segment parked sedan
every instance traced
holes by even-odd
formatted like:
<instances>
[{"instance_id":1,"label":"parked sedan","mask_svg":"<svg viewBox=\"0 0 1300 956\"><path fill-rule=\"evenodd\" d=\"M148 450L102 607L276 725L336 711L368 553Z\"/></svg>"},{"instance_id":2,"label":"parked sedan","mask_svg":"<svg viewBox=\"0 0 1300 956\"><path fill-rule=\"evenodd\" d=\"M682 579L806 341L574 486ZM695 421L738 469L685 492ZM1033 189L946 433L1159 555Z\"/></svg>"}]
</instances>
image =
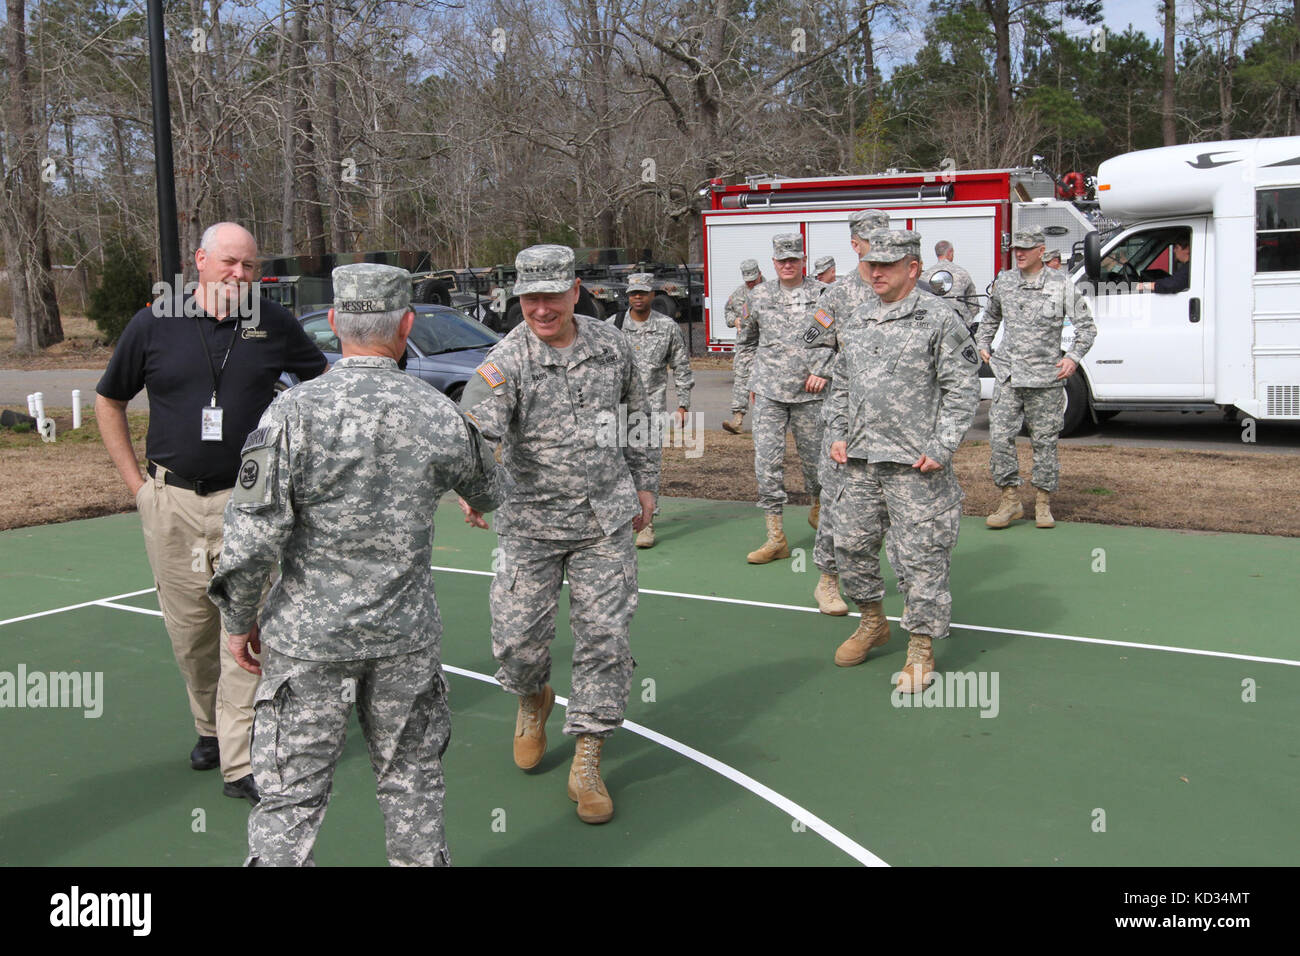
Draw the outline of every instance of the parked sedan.
<instances>
[{"instance_id":1,"label":"parked sedan","mask_svg":"<svg viewBox=\"0 0 1300 956\"><path fill-rule=\"evenodd\" d=\"M480 323L472 320L456 309L433 304L412 304L416 316L407 346L406 371L428 382L453 400L458 401L466 383L501 337ZM307 335L322 351L331 365L342 357L340 341L328 324L328 309L302 315L300 321ZM297 378L286 374L281 377L282 388L297 384Z\"/></svg>"}]
</instances>

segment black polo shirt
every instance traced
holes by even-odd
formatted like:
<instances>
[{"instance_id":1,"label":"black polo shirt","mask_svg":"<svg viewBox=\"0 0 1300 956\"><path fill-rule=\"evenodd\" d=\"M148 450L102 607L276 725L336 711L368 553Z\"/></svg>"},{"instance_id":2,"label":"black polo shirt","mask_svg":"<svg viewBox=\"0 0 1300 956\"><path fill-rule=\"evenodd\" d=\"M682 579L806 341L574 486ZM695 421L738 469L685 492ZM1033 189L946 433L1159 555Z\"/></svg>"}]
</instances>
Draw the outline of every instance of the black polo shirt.
<instances>
[{"instance_id":1,"label":"black polo shirt","mask_svg":"<svg viewBox=\"0 0 1300 956\"><path fill-rule=\"evenodd\" d=\"M258 325L232 317L219 322L207 313L196 316L158 316L148 307L139 311L128 324L97 387L97 393L112 400L129 401L144 387L148 392L150 417L146 443L146 458L191 481L232 483L237 473L244 441L274 397L274 385L282 371L290 371L305 381L323 373L327 360L288 310L265 298L260 299ZM218 372L217 405L223 409L222 441L201 441L201 409L211 403L214 370Z\"/></svg>"}]
</instances>

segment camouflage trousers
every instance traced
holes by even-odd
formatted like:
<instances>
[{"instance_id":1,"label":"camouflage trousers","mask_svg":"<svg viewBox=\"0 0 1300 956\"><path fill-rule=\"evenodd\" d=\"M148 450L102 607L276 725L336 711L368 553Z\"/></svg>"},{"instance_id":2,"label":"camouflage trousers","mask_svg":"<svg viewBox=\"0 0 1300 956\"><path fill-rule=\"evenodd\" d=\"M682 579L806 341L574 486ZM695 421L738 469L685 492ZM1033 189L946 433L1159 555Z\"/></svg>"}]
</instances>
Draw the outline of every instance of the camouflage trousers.
<instances>
[{"instance_id":1,"label":"camouflage trousers","mask_svg":"<svg viewBox=\"0 0 1300 956\"><path fill-rule=\"evenodd\" d=\"M520 696L534 694L549 682L551 673L550 646L555 636L558 600L563 580L567 575L570 597L570 624L574 638L571 689L563 733L573 735L609 736L622 722L629 696L634 662L630 654L629 627L638 603L637 568L633 534L629 523L610 536L584 540L556 540L499 535L502 562L490 589L493 654L500 667L495 676L505 690Z\"/></svg>"},{"instance_id":2,"label":"camouflage trousers","mask_svg":"<svg viewBox=\"0 0 1300 956\"><path fill-rule=\"evenodd\" d=\"M997 382L989 415L990 443L990 469L993 481L999 487L1022 485L1015 444L1022 422L1026 425L1031 439L1033 463L1031 481L1034 486L1048 492L1056 492L1059 483L1058 438L1064 423L1065 389L1061 387L1023 388Z\"/></svg>"},{"instance_id":3,"label":"camouflage trousers","mask_svg":"<svg viewBox=\"0 0 1300 956\"><path fill-rule=\"evenodd\" d=\"M887 530L894 544L890 560L901 581L906 580L906 607L901 623L906 632L938 638L947 637L951 618L950 558L959 533L962 493L952 469L924 474L904 463L872 463L850 458L834 510L836 558L845 595L859 605L881 600L885 594L878 553Z\"/></svg>"},{"instance_id":4,"label":"camouflage trousers","mask_svg":"<svg viewBox=\"0 0 1300 956\"><path fill-rule=\"evenodd\" d=\"M731 406L732 412L746 413L750 410L749 395L749 379L753 361L753 352L742 353L736 350L733 354L733 384Z\"/></svg>"},{"instance_id":5,"label":"camouflage trousers","mask_svg":"<svg viewBox=\"0 0 1300 956\"><path fill-rule=\"evenodd\" d=\"M391 865L450 865L443 827L444 783L441 759L450 739L450 709L436 648L382 658L341 661L310 661L289 657L264 646L262 681L257 691L252 748L252 765L260 800L248 816L249 865L291 866L314 865L313 847L329 801L335 768L343 750L349 717L354 701L376 778L378 799L385 818L387 855Z\"/></svg>"},{"instance_id":6,"label":"camouflage trousers","mask_svg":"<svg viewBox=\"0 0 1300 956\"><path fill-rule=\"evenodd\" d=\"M769 514L780 515L787 498L784 486L784 466L787 430L793 431L804 477L805 490L814 497L820 494L821 486L818 475L823 430L821 416L823 403L819 400L794 403L780 402L756 394L752 427L755 450L755 470L758 489L758 506Z\"/></svg>"},{"instance_id":7,"label":"camouflage trousers","mask_svg":"<svg viewBox=\"0 0 1300 956\"><path fill-rule=\"evenodd\" d=\"M814 562L820 571L833 575L838 574L835 556L834 529L835 503L843 483L843 477L847 465L842 465L830 457L831 438L828 431L824 431L819 469L819 479L821 483L821 507L814 548ZM889 564L896 574L899 593L906 593L906 582L895 542L897 537L886 529L884 536L884 545Z\"/></svg>"}]
</instances>

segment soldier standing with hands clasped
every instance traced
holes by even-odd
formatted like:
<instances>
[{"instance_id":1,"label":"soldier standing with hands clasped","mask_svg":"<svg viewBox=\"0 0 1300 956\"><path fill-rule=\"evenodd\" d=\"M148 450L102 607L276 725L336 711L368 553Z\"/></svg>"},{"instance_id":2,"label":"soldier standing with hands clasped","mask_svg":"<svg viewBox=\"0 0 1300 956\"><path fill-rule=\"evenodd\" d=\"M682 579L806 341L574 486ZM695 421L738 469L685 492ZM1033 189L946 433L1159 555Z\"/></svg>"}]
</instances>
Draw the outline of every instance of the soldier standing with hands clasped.
<instances>
[{"instance_id":1,"label":"soldier standing with hands clasped","mask_svg":"<svg viewBox=\"0 0 1300 956\"><path fill-rule=\"evenodd\" d=\"M500 444L501 460L514 483L497 517L501 562L491 586L492 644L502 688L519 698L513 749L515 764L526 771L537 767L546 751L545 724L556 699L549 682L558 597L567 571L574 647L571 694L563 732L577 738L567 789L584 823L601 824L613 817L613 803L599 771L603 744L623 721L633 673L628 630L637 605L637 569L633 535L651 521L659 480L660 446L626 439L613 444L603 437L622 406L630 423L652 412L627 339L608 323L574 313L579 289L572 248L541 244L525 249L516 257L517 281L524 321L497 343L464 390L462 405L487 438Z\"/></svg>"},{"instance_id":2,"label":"soldier standing with hands clasped","mask_svg":"<svg viewBox=\"0 0 1300 956\"><path fill-rule=\"evenodd\" d=\"M434 507L452 487L480 512L494 509L504 494L504 475L464 415L449 399L397 367L415 316L410 307L411 279L406 269L361 263L333 270L335 300L328 319L341 340L343 357L325 376L280 395L245 442L237 483L225 516L224 548L208 592L221 610L232 656L246 671L260 673L252 761L262 799L249 817L249 865L310 865L354 701L357 705L386 822L388 860L394 865L446 865L449 861L444 835L442 755L450 737L450 717L440 659L441 624L430 572ZM256 602L277 561L283 569L258 624ZM266 644L261 669L248 652Z\"/></svg>"},{"instance_id":3,"label":"soldier standing with hands clasped","mask_svg":"<svg viewBox=\"0 0 1300 956\"><path fill-rule=\"evenodd\" d=\"M1001 530L1025 514L1018 490L1021 484L1015 439L1023 421L1028 426L1033 452L1032 482L1036 490L1035 520L1038 528L1053 528L1055 522L1050 510L1050 496L1059 486L1058 438L1063 426L1066 401L1064 384L1093 345L1097 333L1086 298L1079 296L1066 274L1043 265L1044 241L1041 227L1015 232L1012 245L1017 268L1003 271L996 277L984 318L978 330L978 349L993 370L996 386L989 415L991 476L1002 495L998 508L985 519L988 527ZM1062 331L1067 320L1073 325L1074 339L1069 353L1062 353ZM996 354L989 353L996 333L1000 324L1007 326Z\"/></svg>"},{"instance_id":4,"label":"soldier standing with hands clasped","mask_svg":"<svg viewBox=\"0 0 1300 956\"><path fill-rule=\"evenodd\" d=\"M836 651L835 664L846 667L862 663L871 649L888 641L891 632L882 608L883 589L878 554L886 528L894 538L908 589L902 624L910 636L905 666L896 676L897 691L917 694L931 679L934 668L932 641L948 635L951 613L949 565L960 527L962 492L950 462L972 421L979 401L978 358L965 323L940 299L915 288L920 274L920 235L914 231L873 231L865 257L880 304L860 306L838 329L839 344L827 416L832 458L847 467L834 514L836 557L847 595L861 608L860 626Z\"/></svg>"}]
</instances>

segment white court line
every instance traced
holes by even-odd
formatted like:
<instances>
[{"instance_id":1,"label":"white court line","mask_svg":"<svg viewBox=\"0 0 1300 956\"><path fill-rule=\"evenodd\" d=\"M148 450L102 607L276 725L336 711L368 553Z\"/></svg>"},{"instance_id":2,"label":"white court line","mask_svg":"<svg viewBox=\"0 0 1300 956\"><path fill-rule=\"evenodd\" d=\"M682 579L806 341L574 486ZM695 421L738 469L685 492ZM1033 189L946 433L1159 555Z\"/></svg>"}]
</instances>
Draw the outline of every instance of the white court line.
<instances>
[{"instance_id":1,"label":"white court line","mask_svg":"<svg viewBox=\"0 0 1300 956\"><path fill-rule=\"evenodd\" d=\"M622 726L628 730L692 760L730 780L786 813L865 866L889 866L884 861L811 812L744 773L704 753L637 723L625 720ZM114 603L110 598L77 607L93 605L154 616L163 617L162 611ZM444 664L443 669L448 672L498 686L494 677L477 672ZM568 700L557 694L555 701L566 709Z\"/></svg>"},{"instance_id":2,"label":"white court line","mask_svg":"<svg viewBox=\"0 0 1300 956\"><path fill-rule=\"evenodd\" d=\"M1106 639L1053 633L953 623L949 626L954 629L1034 637L1063 641L1221 658L1260 663L1271 663L1300 667L1300 660L1247 655L1236 653ZM795 611L816 614L820 613L818 608L689 593L642 588L638 593L744 606ZM437 566L432 566L432 570L492 577L493 572ZM900 622L900 617L889 616L888 621ZM859 617L857 613L850 613L849 617Z\"/></svg>"},{"instance_id":3,"label":"white court line","mask_svg":"<svg viewBox=\"0 0 1300 956\"><path fill-rule=\"evenodd\" d=\"M683 756L713 771L744 788L800 822L808 829L817 833L833 845L866 866L885 867L887 863L808 810L733 767L678 741L634 722L625 720L622 727ZM443 669L448 672L498 686L498 682L489 675L444 664ZM568 699L556 694L555 702L567 708Z\"/></svg>"},{"instance_id":4,"label":"white court line","mask_svg":"<svg viewBox=\"0 0 1300 956\"><path fill-rule=\"evenodd\" d=\"M0 626L64 612L93 606L118 599L136 596L153 592L156 588L149 588L130 592L119 594L96 600L75 604L0 621Z\"/></svg>"}]
</instances>

